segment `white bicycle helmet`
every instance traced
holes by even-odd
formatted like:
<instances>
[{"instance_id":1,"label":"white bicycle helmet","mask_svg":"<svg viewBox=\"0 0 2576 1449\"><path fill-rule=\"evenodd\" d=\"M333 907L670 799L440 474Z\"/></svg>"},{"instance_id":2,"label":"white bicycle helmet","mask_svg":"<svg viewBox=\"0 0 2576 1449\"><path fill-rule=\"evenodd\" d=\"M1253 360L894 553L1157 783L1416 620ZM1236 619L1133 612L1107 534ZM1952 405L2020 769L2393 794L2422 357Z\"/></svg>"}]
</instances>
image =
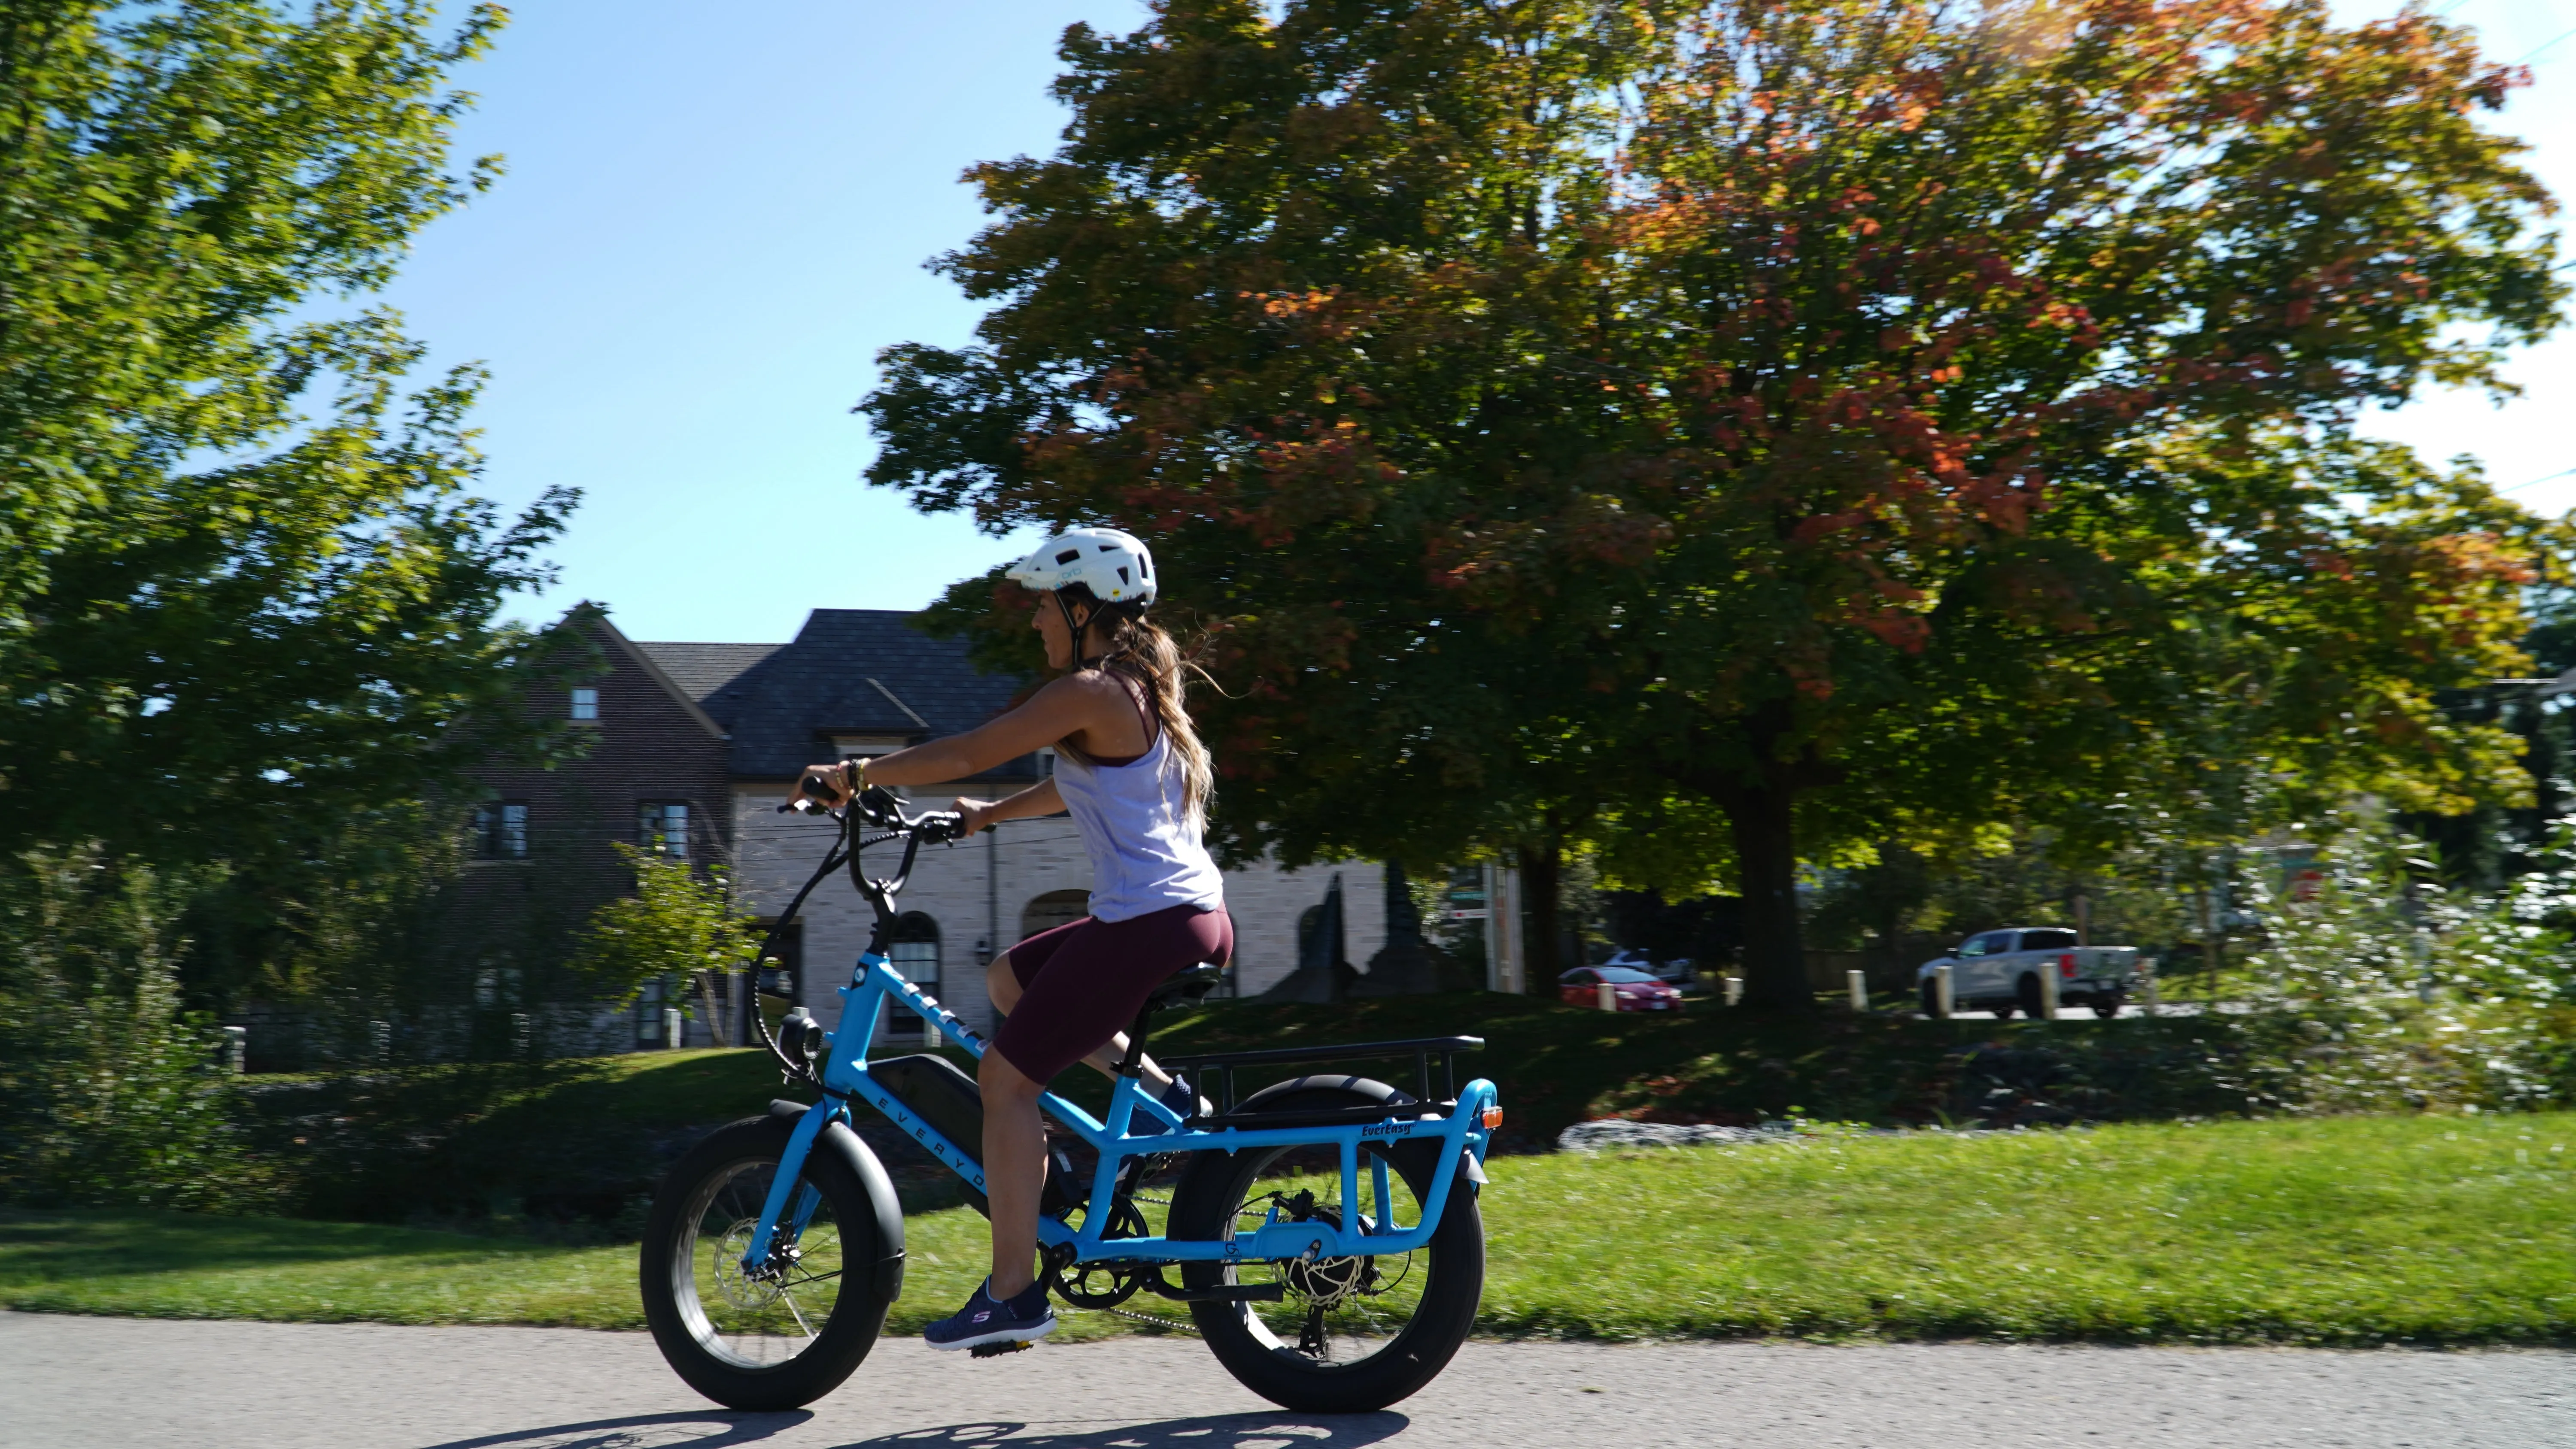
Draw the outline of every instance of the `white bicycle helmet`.
<instances>
[{"instance_id":1,"label":"white bicycle helmet","mask_svg":"<svg viewBox=\"0 0 2576 1449\"><path fill-rule=\"evenodd\" d=\"M1077 528L1049 540L1005 573L1007 578L1031 589L1052 593L1074 583L1084 585L1096 600L1142 609L1154 602L1159 592L1150 554L1142 542L1126 532L1107 528Z\"/></svg>"}]
</instances>

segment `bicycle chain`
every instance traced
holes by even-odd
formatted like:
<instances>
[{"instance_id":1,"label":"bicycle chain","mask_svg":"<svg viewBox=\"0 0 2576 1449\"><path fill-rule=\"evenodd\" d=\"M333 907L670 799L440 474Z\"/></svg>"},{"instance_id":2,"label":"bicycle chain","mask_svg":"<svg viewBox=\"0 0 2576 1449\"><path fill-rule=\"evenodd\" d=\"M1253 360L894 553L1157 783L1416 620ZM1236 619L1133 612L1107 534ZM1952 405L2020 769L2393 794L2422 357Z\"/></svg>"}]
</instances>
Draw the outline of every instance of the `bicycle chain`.
<instances>
[{"instance_id":1,"label":"bicycle chain","mask_svg":"<svg viewBox=\"0 0 2576 1449\"><path fill-rule=\"evenodd\" d=\"M1119 1308L1108 1308L1100 1311L1179 1332L1193 1333L1197 1331L1194 1323L1181 1321Z\"/></svg>"},{"instance_id":2,"label":"bicycle chain","mask_svg":"<svg viewBox=\"0 0 2576 1449\"><path fill-rule=\"evenodd\" d=\"M1181 1333L1197 1333L1196 1323L1130 1310L1120 1306L1101 1309L1076 1309L1071 1311L1097 1311ZM1129 1201L1168 1207L1170 1199L1131 1193Z\"/></svg>"}]
</instances>

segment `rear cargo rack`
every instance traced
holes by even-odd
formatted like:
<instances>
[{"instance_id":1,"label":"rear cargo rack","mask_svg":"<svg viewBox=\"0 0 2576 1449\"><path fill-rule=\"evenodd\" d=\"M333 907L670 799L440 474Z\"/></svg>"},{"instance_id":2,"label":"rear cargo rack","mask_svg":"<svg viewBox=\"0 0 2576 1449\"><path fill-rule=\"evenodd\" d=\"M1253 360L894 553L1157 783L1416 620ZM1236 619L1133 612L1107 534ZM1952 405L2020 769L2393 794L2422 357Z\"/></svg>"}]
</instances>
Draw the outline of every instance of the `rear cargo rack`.
<instances>
[{"instance_id":1,"label":"rear cargo rack","mask_svg":"<svg viewBox=\"0 0 2576 1449\"><path fill-rule=\"evenodd\" d=\"M1457 1099L1454 1054L1484 1049L1483 1037L1451 1036L1355 1044L1271 1049L1160 1058L1166 1070L1191 1072L1195 1086L1206 1091L1208 1071L1217 1071L1216 1113L1189 1117L1184 1124L1194 1130L1231 1127L1303 1127L1443 1115L1453 1110ZM1288 1063L1392 1058L1412 1055L1416 1060L1418 1089L1415 1102L1327 1109L1298 1113L1238 1112L1234 1072L1237 1067L1283 1065ZM1434 1095L1430 1060L1440 1058L1444 1092Z\"/></svg>"}]
</instances>

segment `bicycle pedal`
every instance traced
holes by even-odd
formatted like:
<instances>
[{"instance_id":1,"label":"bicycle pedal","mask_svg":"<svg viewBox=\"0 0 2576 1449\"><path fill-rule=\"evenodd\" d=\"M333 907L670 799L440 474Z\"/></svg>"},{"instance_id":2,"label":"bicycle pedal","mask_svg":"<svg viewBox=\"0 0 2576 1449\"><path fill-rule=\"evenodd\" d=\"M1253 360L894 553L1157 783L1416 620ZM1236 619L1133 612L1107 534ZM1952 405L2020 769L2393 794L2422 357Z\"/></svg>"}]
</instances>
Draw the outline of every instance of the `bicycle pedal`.
<instances>
[{"instance_id":1,"label":"bicycle pedal","mask_svg":"<svg viewBox=\"0 0 2576 1449\"><path fill-rule=\"evenodd\" d=\"M977 1345L970 1348L970 1357L979 1359L996 1357L1030 1349L1033 1345L1027 1341L1008 1341L997 1343Z\"/></svg>"}]
</instances>

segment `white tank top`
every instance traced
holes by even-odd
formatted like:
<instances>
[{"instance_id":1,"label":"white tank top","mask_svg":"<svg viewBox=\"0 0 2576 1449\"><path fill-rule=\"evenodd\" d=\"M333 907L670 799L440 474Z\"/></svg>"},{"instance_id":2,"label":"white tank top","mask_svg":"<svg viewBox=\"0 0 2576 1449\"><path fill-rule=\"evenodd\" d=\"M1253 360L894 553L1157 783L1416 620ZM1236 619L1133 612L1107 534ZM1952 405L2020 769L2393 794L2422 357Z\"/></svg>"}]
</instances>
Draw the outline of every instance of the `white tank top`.
<instances>
[{"instance_id":1,"label":"white tank top","mask_svg":"<svg viewBox=\"0 0 2576 1449\"><path fill-rule=\"evenodd\" d=\"M1184 809L1184 777L1165 731L1158 729L1146 753L1129 764L1092 766L1059 754L1055 780L1090 856L1094 873L1089 913L1099 921L1125 921L1182 904L1208 911L1223 908L1223 878Z\"/></svg>"}]
</instances>

